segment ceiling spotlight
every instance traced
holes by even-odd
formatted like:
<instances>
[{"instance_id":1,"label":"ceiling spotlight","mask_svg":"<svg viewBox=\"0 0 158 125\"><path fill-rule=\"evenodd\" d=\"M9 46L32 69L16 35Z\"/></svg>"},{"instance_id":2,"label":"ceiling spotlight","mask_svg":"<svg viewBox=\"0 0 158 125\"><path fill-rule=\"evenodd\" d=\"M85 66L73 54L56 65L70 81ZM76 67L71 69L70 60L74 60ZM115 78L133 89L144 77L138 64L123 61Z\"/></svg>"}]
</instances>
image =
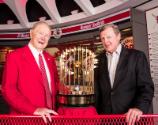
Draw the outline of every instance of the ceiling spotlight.
<instances>
[{"instance_id":1,"label":"ceiling spotlight","mask_svg":"<svg viewBox=\"0 0 158 125\"><path fill-rule=\"evenodd\" d=\"M13 24L14 22L14 20L7 20L7 24Z\"/></svg>"},{"instance_id":2,"label":"ceiling spotlight","mask_svg":"<svg viewBox=\"0 0 158 125\"><path fill-rule=\"evenodd\" d=\"M113 1L111 0L105 0L103 1L108 2Z\"/></svg>"},{"instance_id":3,"label":"ceiling spotlight","mask_svg":"<svg viewBox=\"0 0 158 125\"><path fill-rule=\"evenodd\" d=\"M124 32L132 31L131 30L131 28L127 28L125 29L121 30Z\"/></svg>"},{"instance_id":4,"label":"ceiling spotlight","mask_svg":"<svg viewBox=\"0 0 158 125\"><path fill-rule=\"evenodd\" d=\"M71 13L72 15L77 14L79 10L75 10L71 11Z\"/></svg>"},{"instance_id":5,"label":"ceiling spotlight","mask_svg":"<svg viewBox=\"0 0 158 125\"><path fill-rule=\"evenodd\" d=\"M42 17L41 18L40 16L39 21L45 21L46 19L46 17L44 16Z\"/></svg>"}]
</instances>

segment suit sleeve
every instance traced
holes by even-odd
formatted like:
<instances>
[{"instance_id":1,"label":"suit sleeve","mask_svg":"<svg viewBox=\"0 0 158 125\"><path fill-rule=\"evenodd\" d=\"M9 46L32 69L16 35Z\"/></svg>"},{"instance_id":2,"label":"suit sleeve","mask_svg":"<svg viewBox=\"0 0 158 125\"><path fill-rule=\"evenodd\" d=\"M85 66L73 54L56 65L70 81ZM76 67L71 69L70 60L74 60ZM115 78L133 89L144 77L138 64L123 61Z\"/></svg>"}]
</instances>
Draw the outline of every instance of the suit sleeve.
<instances>
[{"instance_id":1,"label":"suit sleeve","mask_svg":"<svg viewBox=\"0 0 158 125\"><path fill-rule=\"evenodd\" d=\"M54 57L52 57L52 62L54 73L54 80L55 84L54 88L55 86L54 92L55 90L55 97L54 100L55 98L54 102L57 102L57 95L59 92L59 86L60 82L57 68L56 62ZM57 110L59 106L58 103L53 104L55 105L55 108L53 109Z\"/></svg>"},{"instance_id":2,"label":"suit sleeve","mask_svg":"<svg viewBox=\"0 0 158 125\"><path fill-rule=\"evenodd\" d=\"M102 112L99 110L101 110L100 108L101 106L100 107L101 102L101 98L99 97L101 97L100 92L101 92L100 87L98 75L99 75L99 70L100 66L99 68L100 63L98 63L96 68L94 70L94 85L95 99L95 107L98 113ZM99 56L97 58L99 61Z\"/></svg>"},{"instance_id":3,"label":"suit sleeve","mask_svg":"<svg viewBox=\"0 0 158 125\"><path fill-rule=\"evenodd\" d=\"M14 53L10 52L12 53L8 54L6 62L4 69L3 75L2 86L2 93L5 99L8 103L11 108L20 113L29 114L33 114L34 110L35 112L36 107L35 107L30 103L28 99L24 97L22 93L21 94L18 88L18 79L19 81L18 76L19 78L18 66L16 53Z\"/></svg>"},{"instance_id":4,"label":"suit sleeve","mask_svg":"<svg viewBox=\"0 0 158 125\"><path fill-rule=\"evenodd\" d=\"M154 85L151 77L150 70L145 54L141 52L138 57L137 60L138 60L136 65L136 69L137 83L137 90L135 106L141 110L145 113L148 113L148 110L151 105L154 93Z\"/></svg>"}]
</instances>

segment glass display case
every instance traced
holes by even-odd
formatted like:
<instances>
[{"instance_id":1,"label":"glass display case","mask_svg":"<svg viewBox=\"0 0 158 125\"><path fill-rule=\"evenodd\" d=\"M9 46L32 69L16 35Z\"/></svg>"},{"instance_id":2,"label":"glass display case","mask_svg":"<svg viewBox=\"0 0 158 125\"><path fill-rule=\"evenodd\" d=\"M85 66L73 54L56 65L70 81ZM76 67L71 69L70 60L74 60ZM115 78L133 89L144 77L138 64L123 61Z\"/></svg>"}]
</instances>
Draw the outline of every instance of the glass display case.
<instances>
[{"instance_id":1,"label":"glass display case","mask_svg":"<svg viewBox=\"0 0 158 125\"><path fill-rule=\"evenodd\" d=\"M9 112L9 108L2 95L1 90L2 80L3 70L6 59L6 54L12 50L8 48L3 48L1 49L0 50L0 108L1 106L0 110L0 114L7 114Z\"/></svg>"}]
</instances>

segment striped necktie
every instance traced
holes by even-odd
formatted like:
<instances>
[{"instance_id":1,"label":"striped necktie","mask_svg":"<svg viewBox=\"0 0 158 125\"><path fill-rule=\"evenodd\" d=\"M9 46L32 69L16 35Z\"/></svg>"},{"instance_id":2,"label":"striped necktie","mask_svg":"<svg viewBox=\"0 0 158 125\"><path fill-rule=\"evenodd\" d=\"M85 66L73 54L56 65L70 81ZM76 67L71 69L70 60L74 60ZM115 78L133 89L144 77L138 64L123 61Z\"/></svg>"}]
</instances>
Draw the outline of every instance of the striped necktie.
<instances>
[{"instance_id":1,"label":"striped necktie","mask_svg":"<svg viewBox=\"0 0 158 125\"><path fill-rule=\"evenodd\" d=\"M48 108L52 109L52 96L49 88L48 81L45 68L44 63L42 57L41 53L40 55L39 53L39 65L41 70L43 81L44 86L45 90L46 98L46 104Z\"/></svg>"}]
</instances>

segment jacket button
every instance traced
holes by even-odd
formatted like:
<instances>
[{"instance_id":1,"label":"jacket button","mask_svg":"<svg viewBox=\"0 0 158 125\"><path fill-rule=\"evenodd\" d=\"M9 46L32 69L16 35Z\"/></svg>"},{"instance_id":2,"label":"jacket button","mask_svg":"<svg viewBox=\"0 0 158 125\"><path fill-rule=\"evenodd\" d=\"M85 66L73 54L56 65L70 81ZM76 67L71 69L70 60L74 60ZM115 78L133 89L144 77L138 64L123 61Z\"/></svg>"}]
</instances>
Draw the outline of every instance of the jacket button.
<instances>
[{"instance_id":1,"label":"jacket button","mask_svg":"<svg viewBox=\"0 0 158 125\"><path fill-rule=\"evenodd\" d=\"M112 90L111 95L114 95L114 92Z\"/></svg>"}]
</instances>

